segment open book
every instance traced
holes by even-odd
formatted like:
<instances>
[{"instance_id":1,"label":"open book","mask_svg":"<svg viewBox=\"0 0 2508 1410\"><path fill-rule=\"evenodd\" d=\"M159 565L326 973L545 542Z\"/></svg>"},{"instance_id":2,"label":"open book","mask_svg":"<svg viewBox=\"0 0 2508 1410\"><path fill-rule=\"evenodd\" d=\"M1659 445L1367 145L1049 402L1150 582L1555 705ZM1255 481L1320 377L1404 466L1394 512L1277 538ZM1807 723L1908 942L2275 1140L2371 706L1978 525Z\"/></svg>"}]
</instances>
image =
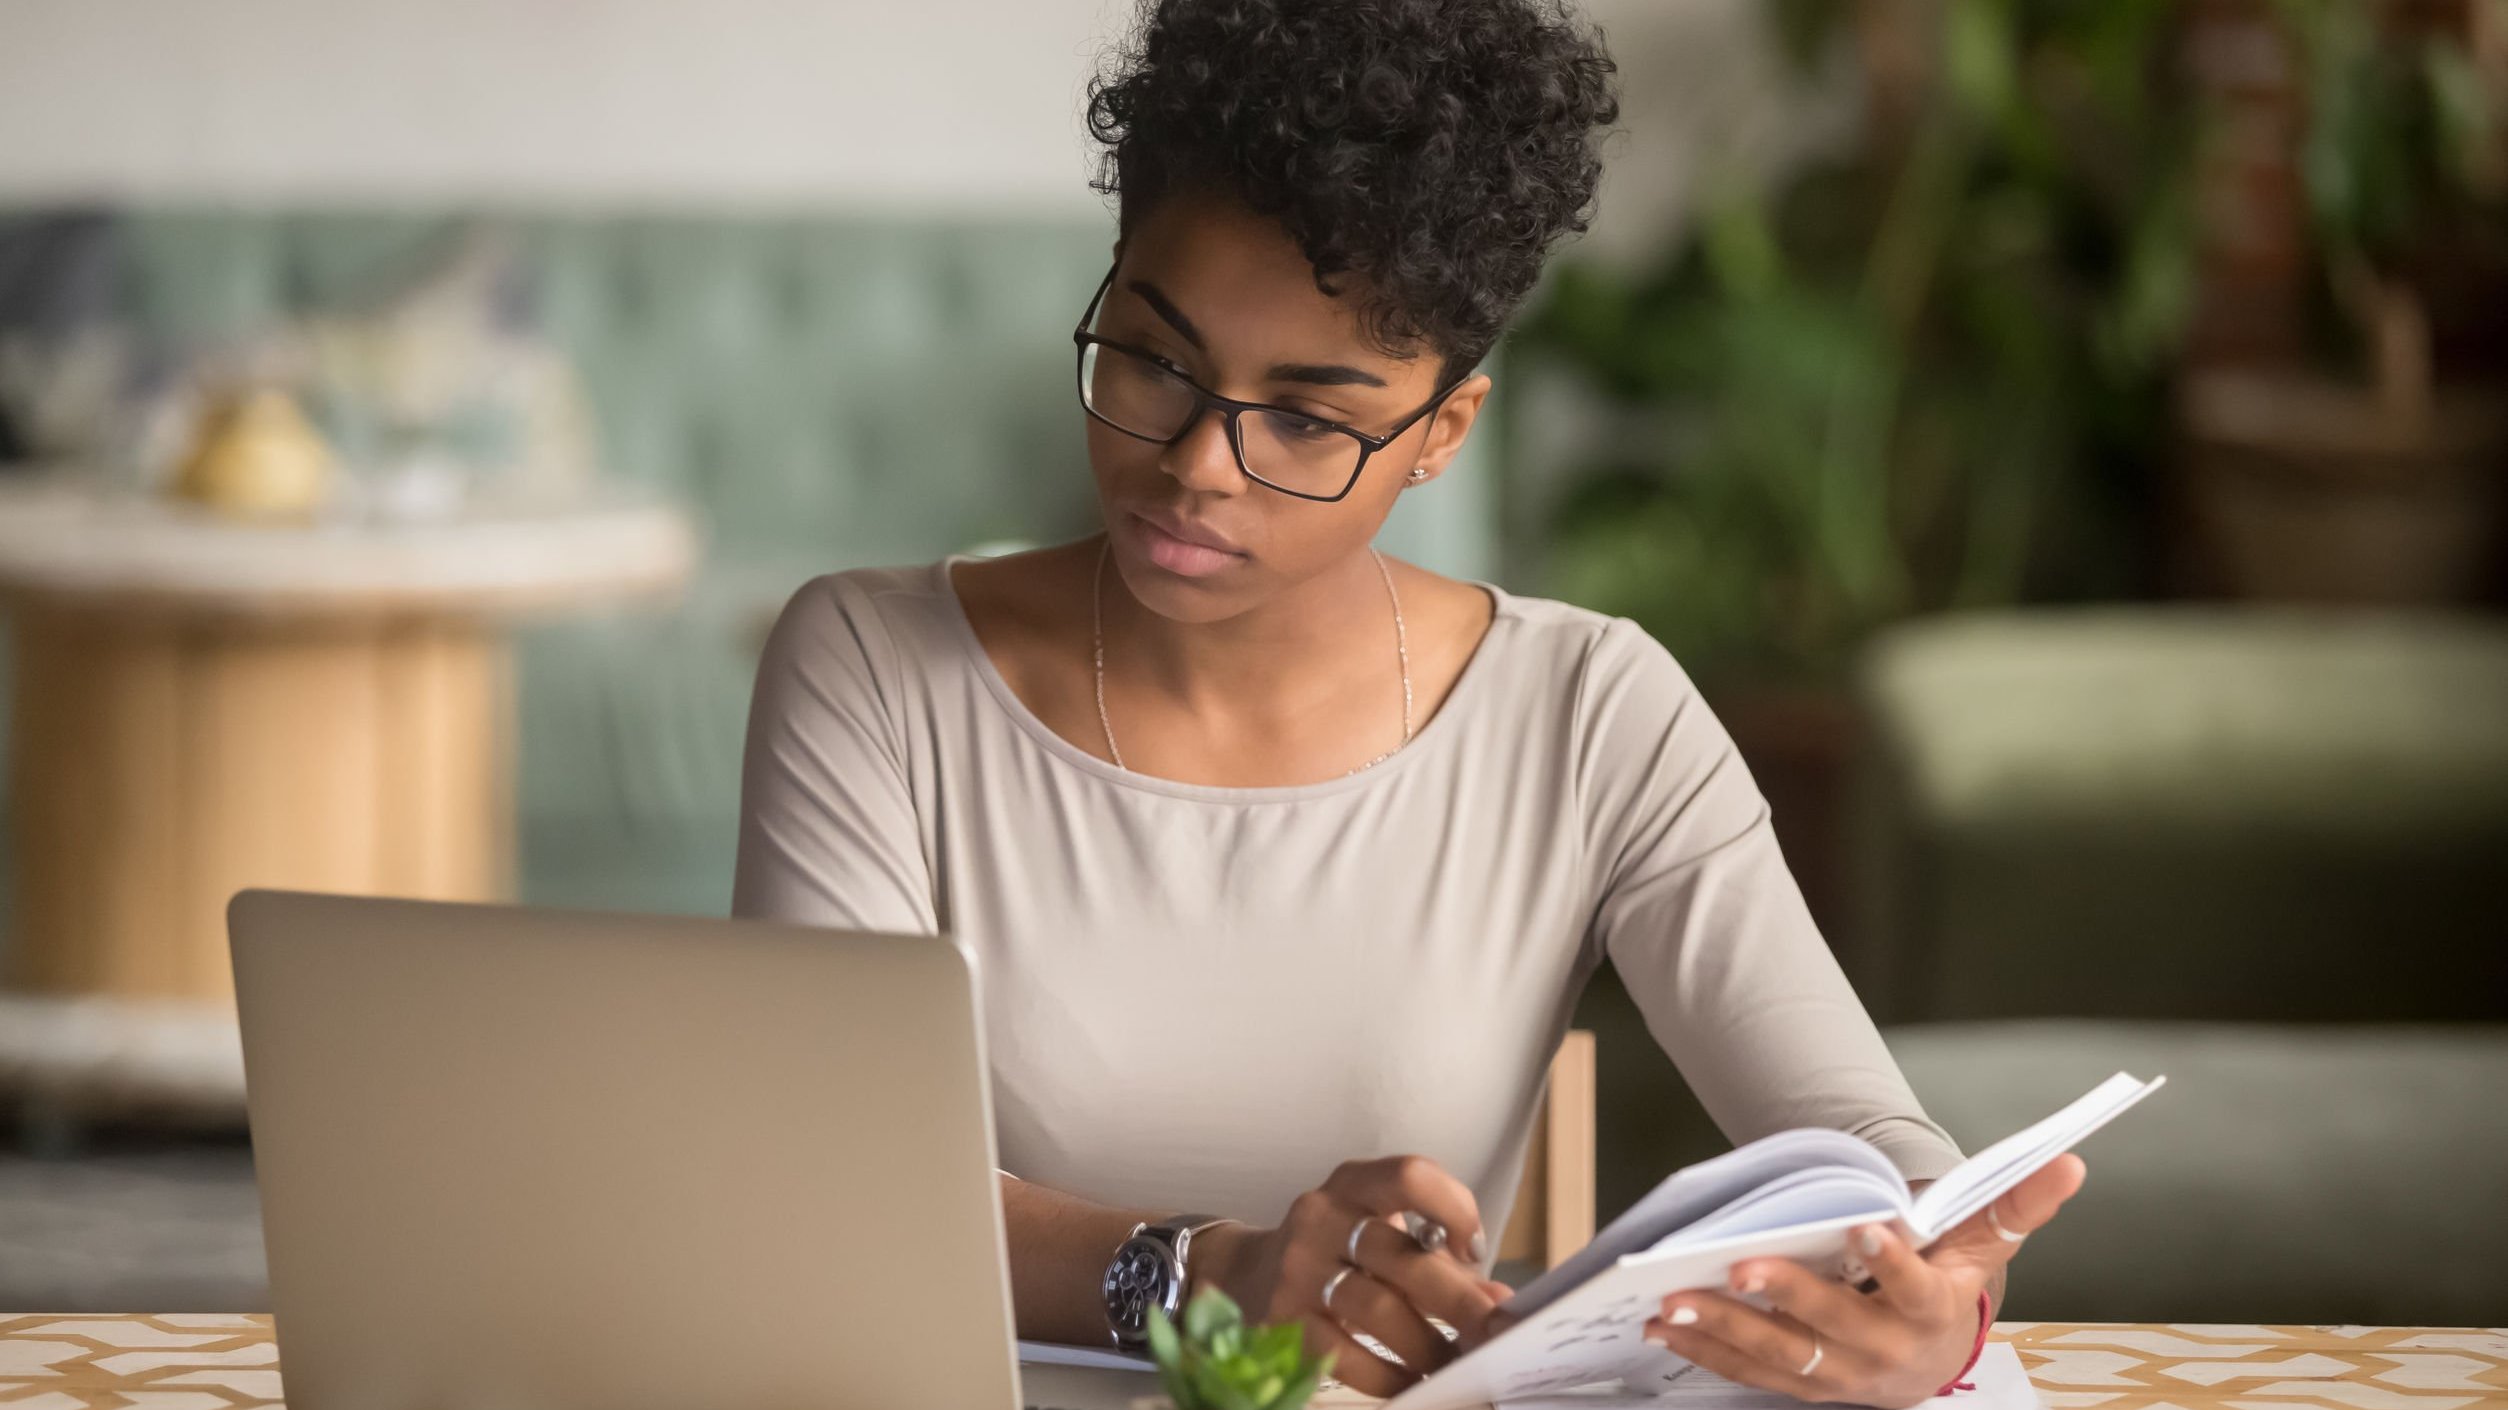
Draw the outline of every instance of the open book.
<instances>
[{"instance_id":1,"label":"open book","mask_svg":"<svg viewBox=\"0 0 2508 1410\"><path fill-rule=\"evenodd\" d=\"M2163 1084L2119 1073L2045 1120L1990 1146L1915 1196L1889 1161L1864 1141L1834 1130L1802 1129L1777 1134L1675 1173L1600 1233L1590 1246L1530 1283L1504 1305L1522 1321L1386 1403L1388 1410L1454 1410L1613 1381L1638 1391L1673 1384L1689 1364L1641 1338L1642 1326L1671 1292L1724 1287L1733 1264L1758 1257L1791 1257L1829 1275L1860 1282L1865 1272L1846 1247L1849 1230L1867 1223L1889 1223L1920 1249L1977 1214L2005 1192Z\"/></svg>"}]
</instances>

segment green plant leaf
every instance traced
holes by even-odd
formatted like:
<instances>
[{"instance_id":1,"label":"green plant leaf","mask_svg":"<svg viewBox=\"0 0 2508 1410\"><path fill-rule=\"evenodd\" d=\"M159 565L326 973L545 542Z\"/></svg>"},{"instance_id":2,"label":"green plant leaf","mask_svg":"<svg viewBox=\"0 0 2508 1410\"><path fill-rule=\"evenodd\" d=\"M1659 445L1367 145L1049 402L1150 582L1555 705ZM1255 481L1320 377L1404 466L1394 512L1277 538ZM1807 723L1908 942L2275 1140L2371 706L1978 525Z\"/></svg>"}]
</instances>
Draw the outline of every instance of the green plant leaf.
<instances>
[{"instance_id":1,"label":"green plant leaf","mask_svg":"<svg viewBox=\"0 0 2508 1410\"><path fill-rule=\"evenodd\" d=\"M1267 1410L1296 1410L1312 1398L1329 1372L1333 1357L1327 1353L1320 1363L1287 1382L1269 1406Z\"/></svg>"},{"instance_id":2,"label":"green plant leaf","mask_svg":"<svg viewBox=\"0 0 2508 1410\"><path fill-rule=\"evenodd\" d=\"M1175 1327L1162 1310L1152 1309L1148 1320L1147 1335L1149 1347L1163 1386L1179 1410L1194 1410L1194 1401L1190 1391L1190 1379L1186 1371L1184 1349Z\"/></svg>"},{"instance_id":3,"label":"green plant leaf","mask_svg":"<svg viewBox=\"0 0 2508 1410\"><path fill-rule=\"evenodd\" d=\"M1248 1325L1240 1308L1216 1289L1205 1289L1186 1307L1181 1332L1161 1314L1152 1313L1149 1342L1166 1391L1179 1410L1298 1410L1312 1394L1330 1363L1329 1358L1310 1358L1305 1355L1302 1328L1294 1322L1261 1326Z\"/></svg>"},{"instance_id":4,"label":"green plant leaf","mask_svg":"<svg viewBox=\"0 0 2508 1410\"><path fill-rule=\"evenodd\" d=\"M1242 1310L1226 1293L1215 1287L1206 1287L1186 1306L1184 1318L1186 1337L1197 1343L1208 1345L1225 1329L1242 1328L1244 1321Z\"/></svg>"},{"instance_id":5,"label":"green plant leaf","mask_svg":"<svg viewBox=\"0 0 2508 1410\"><path fill-rule=\"evenodd\" d=\"M1970 112L1989 121L1999 120L2015 106L2017 40L2006 0L1954 0L1946 19L1947 68L1952 89Z\"/></svg>"},{"instance_id":6,"label":"green plant leaf","mask_svg":"<svg viewBox=\"0 0 2508 1410\"><path fill-rule=\"evenodd\" d=\"M1869 633L1910 612L2131 591L2149 517L2133 510L2168 448L2169 388L2191 306L2202 108L2173 74L2181 0L1955 0L1937 10L1941 90L1859 149L1808 165L1771 187L1722 187L1660 270L1640 275L1569 259L1551 282L1560 300L1532 312L1520 355L1549 378L1579 377L1611 416L1598 455L1542 488L1547 539L1533 548L1546 592L1638 621L1709 685L1838 683ZM2372 74L2329 99L2322 133L2348 185L2328 192L2354 224L2419 178L2357 113L2395 79ZM2278 0L2350 44L2348 0Z\"/></svg>"}]
</instances>

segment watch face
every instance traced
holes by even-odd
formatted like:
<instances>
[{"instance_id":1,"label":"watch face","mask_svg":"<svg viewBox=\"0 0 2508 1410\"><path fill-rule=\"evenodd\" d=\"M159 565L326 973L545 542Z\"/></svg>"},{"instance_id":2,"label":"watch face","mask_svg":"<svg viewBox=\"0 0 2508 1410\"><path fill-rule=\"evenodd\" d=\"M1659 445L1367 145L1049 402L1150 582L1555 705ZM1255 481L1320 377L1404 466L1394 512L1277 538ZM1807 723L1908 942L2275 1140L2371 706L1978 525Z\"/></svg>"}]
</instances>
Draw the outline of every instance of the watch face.
<instances>
[{"instance_id":1,"label":"watch face","mask_svg":"<svg viewBox=\"0 0 2508 1410\"><path fill-rule=\"evenodd\" d=\"M1131 1339L1145 1335L1150 1309L1157 1308L1173 1313L1172 1303L1179 1272L1171 1250L1159 1240L1137 1237L1126 1241L1118 1250L1104 1277L1103 1292L1109 1320L1117 1334Z\"/></svg>"}]
</instances>

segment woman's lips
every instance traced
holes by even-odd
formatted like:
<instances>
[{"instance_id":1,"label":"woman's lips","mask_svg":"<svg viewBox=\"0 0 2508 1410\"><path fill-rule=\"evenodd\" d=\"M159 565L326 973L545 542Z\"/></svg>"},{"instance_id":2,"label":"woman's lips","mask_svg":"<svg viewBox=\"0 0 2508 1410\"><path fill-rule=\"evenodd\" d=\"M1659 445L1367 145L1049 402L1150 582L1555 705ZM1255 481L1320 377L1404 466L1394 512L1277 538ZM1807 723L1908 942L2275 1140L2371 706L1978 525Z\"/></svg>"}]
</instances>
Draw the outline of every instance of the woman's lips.
<instances>
[{"instance_id":1,"label":"woman's lips","mask_svg":"<svg viewBox=\"0 0 2508 1410\"><path fill-rule=\"evenodd\" d=\"M1206 577L1222 571L1241 561L1245 556L1180 539L1139 514L1130 514L1127 519L1150 561L1161 569L1185 577Z\"/></svg>"}]
</instances>

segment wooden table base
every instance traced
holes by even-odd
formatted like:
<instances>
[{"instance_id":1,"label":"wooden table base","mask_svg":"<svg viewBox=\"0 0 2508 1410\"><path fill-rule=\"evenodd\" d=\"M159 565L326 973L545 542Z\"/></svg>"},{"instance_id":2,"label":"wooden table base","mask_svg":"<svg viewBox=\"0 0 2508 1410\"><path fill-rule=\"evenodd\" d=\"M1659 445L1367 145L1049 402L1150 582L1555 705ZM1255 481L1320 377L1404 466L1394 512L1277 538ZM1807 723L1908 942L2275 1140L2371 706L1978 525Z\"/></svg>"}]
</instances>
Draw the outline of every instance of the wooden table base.
<instances>
[{"instance_id":1,"label":"wooden table base","mask_svg":"<svg viewBox=\"0 0 2508 1410\"><path fill-rule=\"evenodd\" d=\"M510 889L510 669L508 647L483 624L448 617L186 615L26 601L17 605L11 787L18 896L9 981L23 991L233 1002L223 912L235 890L259 886L455 899L496 899Z\"/></svg>"}]
</instances>

